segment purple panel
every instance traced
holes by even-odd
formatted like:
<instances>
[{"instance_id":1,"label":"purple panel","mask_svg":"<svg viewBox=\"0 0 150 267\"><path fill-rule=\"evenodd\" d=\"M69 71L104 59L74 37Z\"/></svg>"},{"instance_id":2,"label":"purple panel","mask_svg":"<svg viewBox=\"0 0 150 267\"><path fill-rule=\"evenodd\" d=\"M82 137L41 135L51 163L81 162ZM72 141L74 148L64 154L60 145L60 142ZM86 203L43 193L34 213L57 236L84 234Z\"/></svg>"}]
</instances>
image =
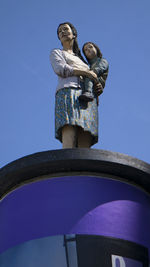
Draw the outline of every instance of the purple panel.
<instances>
[{"instance_id":1,"label":"purple panel","mask_svg":"<svg viewBox=\"0 0 150 267\"><path fill-rule=\"evenodd\" d=\"M124 259L126 266L127 267L143 267L143 264L141 262L133 260L134 259L130 259L124 258Z\"/></svg>"},{"instance_id":2,"label":"purple panel","mask_svg":"<svg viewBox=\"0 0 150 267\"><path fill-rule=\"evenodd\" d=\"M108 179L85 176L74 176L72 177L64 177L44 180L29 184L21 187L11 193L0 202L0 252L20 243L37 238L53 235L72 233L104 235L123 239L135 242L150 248L150 233L149 229L150 221L150 198L145 193L134 187L124 183Z\"/></svg>"},{"instance_id":3,"label":"purple panel","mask_svg":"<svg viewBox=\"0 0 150 267\"><path fill-rule=\"evenodd\" d=\"M121 266L130 267L143 267L143 263L132 259L120 256L114 255L112 255L112 267L123 267ZM114 260L113 258L114 256Z\"/></svg>"},{"instance_id":4,"label":"purple panel","mask_svg":"<svg viewBox=\"0 0 150 267\"><path fill-rule=\"evenodd\" d=\"M117 238L125 239L131 241L136 242L141 244L141 242L145 244L148 242L147 237L150 236L148 231L150 223L150 213L147 217L148 210L144 206L139 203L133 201L127 200L118 200L103 204L97 207L89 212L84 216L81 219L71 230L71 232L77 232L83 234L87 234L98 235L96 234L107 236L115 236ZM148 220L145 219L148 218ZM146 231L147 228L147 233Z\"/></svg>"}]
</instances>

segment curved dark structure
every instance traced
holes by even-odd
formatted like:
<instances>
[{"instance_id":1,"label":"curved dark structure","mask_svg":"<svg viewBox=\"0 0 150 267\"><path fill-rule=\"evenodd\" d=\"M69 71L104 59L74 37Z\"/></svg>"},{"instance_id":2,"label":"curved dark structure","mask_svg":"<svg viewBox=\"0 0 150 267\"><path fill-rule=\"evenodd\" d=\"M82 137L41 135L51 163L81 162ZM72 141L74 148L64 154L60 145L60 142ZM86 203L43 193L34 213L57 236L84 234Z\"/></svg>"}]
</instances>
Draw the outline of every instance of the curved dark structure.
<instances>
[{"instance_id":1,"label":"curved dark structure","mask_svg":"<svg viewBox=\"0 0 150 267\"><path fill-rule=\"evenodd\" d=\"M38 177L47 175L56 176L61 173L66 173L64 174L69 176L70 172L78 172L83 173L87 172L101 174L113 177L116 179L125 181L139 187L149 193L150 193L150 164L127 155L119 153L102 150L90 149L75 149L65 149L41 152L26 156L15 161L7 165L0 169L0 198L14 188L24 183L26 183L36 179Z\"/></svg>"}]
</instances>

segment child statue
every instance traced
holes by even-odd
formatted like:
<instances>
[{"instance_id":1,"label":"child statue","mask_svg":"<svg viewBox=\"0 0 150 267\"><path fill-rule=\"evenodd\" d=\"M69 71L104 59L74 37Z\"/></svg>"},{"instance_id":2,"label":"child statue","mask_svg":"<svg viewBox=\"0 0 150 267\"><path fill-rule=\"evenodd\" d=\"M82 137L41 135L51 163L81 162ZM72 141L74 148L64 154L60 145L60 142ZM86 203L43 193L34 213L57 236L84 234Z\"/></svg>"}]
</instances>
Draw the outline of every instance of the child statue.
<instances>
[{"instance_id":1,"label":"child statue","mask_svg":"<svg viewBox=\"0 0 150 267\"><path fill-rule=\"evenodd\" d=\"M102 59L102 54L100 50L97 45L91 42L88 42L84 44L82 50L90 66L90 69L97 75L98 81L102 86L100 90L99 91L99 95L102 93L105 86L105 82L107 78L109 66L107 60L103 58ZM80 100L83 100L87 102L93 101L94 97L94 93L93 89L96 84L97 83L93 81L87 77L86 78L85 76L84 81L82 88L82 93L79 97Z\"/></svg>"}]
</instances>

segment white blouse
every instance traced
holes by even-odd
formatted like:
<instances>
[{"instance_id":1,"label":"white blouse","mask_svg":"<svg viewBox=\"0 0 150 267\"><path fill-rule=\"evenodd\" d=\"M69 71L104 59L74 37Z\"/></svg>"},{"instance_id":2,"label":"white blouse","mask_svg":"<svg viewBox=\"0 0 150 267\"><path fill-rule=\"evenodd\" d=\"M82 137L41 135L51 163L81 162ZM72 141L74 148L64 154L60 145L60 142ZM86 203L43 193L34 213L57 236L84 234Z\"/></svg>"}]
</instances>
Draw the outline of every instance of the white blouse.
<instances>
[{"instance_id":1,"label":"white blouse","mask_svg":"<svg viewBox=\"0 0 150 267\"><path fill-rule=\"evenodd\" d=\"M51 65L52 65L54 71L58 76L58 81L57 90L64 88L72 87L76 88L79 87L80 89L80 78L77 76L73 76L73 69L76 68L87 71L88 69L89 71L89 66L83 62L80 58L75 55L63 50L57 49L55 49L51 51L50 56Z\"/></svg>"}]
</instances>

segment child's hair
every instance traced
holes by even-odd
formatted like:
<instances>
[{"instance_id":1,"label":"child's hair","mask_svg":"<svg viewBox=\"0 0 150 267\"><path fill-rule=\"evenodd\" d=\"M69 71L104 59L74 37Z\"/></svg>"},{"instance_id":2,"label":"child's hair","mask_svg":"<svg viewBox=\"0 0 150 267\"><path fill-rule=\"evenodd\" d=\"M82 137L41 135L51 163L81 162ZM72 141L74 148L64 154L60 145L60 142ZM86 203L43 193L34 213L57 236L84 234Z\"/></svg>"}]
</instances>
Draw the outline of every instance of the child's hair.
<instances>
[{"instance_id":1,"label":"child's hair","mask_svg":"<svg viewBox=\"0 0 150 267\"><path fill-rule=\"evenodd\" d=\"M99 48L95 43L91 42L87 42L83 45L82 50L82 51L88 62L90 61L86 56L84 50L85 45L89 44L90 43L91 44L96 48L97 52L97 57L102 58L102 54Z\"/></svg>"}]
</instances>

